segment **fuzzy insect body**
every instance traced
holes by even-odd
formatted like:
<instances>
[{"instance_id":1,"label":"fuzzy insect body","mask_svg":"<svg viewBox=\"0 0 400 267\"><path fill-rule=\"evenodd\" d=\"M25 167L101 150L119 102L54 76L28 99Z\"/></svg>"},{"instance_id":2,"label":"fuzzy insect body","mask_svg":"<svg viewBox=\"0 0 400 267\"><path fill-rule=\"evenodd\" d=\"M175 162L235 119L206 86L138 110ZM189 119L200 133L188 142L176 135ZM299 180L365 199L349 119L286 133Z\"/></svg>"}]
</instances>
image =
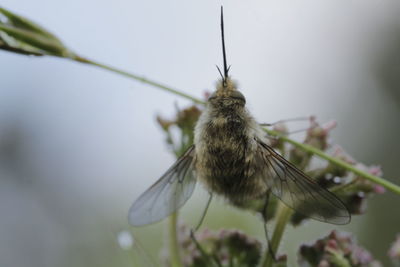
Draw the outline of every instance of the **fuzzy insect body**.
<instances>
[{"instance_id":1,"label":"fuzzy insect body","mask_svg":"<svg viewBox=\"0 0 400 267\"><path fill-rule=\"evenodd\" d=\"M195 151L196 159L195 164L197 177L206 187L210 192L214 192L225 197L232 204L239 206L252 199L264 197L268 189L259 172L256 160L257 146L257 140L263 140L265 137L260 127L249 113L245 106L245 98L236 88L235 84L229 79L219 81L216 92L209 99L205 109L200 117L195 129Z\"/></svg>"}]
</instances>

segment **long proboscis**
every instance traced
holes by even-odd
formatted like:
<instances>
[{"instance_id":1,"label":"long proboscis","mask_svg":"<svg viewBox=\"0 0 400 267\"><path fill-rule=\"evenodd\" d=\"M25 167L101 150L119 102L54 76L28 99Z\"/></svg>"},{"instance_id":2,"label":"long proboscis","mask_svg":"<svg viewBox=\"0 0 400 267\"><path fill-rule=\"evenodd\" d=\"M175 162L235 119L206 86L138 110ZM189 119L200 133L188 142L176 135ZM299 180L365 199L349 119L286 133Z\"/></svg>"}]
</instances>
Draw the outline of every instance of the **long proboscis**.
<instances>
[{"instance_id":1,"label":"long proboscis","mask_svg":"<svg viewBox=\"0 0 400 267\"><path fill-rule=\"evenodd\" d=\"M223 11L223 6L221 6L221 36L222 42L223 60L224 71L224 75L223 79L225 84L226 82L226 81L228 77L229 68L227 67L226 52L225 43L224 32L224 28Z\"/></svg>"}]
</instances>

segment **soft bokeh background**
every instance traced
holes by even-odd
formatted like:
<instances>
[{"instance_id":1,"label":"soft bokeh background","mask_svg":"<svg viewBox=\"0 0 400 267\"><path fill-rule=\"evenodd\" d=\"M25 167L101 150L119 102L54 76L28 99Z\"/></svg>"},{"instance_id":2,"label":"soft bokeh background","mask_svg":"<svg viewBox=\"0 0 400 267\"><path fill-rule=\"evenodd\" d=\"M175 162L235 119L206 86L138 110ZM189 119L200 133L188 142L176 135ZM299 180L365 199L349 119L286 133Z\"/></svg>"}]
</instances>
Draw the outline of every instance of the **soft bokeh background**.
<instances>
[{"instance_id":1,"label":"soft bokeh background","mask_svg":"<svg viewBox=\"0 0 400 267\"><path fill-rule=\"evenodd\" d=\"M71 48L84 55L159 81L199 97L207 90L212 90L218 75L214 64L221 64L219 21L219 6L224 4L225 13L227 52L233 78L237 79L255 117L262 122L315 114L322 121L336 119L340 125L331 137L357 159L368 164L381 164L386 178L400 184L399 152L400 148L400 2L396 0L314 1L183 1L72 0L68 1L40 0L3 0L1 5L38 22L55 33ZM130 266L137 256L121 249L117 243L117 234L124 229L132 231L150 256L157 257L162 243L163 223L135 230L127 224L127 212L132 201L158 178L175 160L164 144L164 137L155 121L156 114L173 115L175 102L182 108L190 103L175 96L102 70L55 58L33 58L0 51L0 266ZM399 209L400 197L389 192L372 199L367 215L355 217L350 225L341 227L311 222L298 229L289 229L284 238L282 250L287 252L292 263L299 243L313 240L335 228L354 232L362 245L387 264L387 249L399 231L400 219ZM264 238L260 221L252 215L226 207L218 200L211 208L203 227L237 227L252 235ZM199 213L205 198L199 194L183 210L183 218L190 221Z\"/></svg>"}]
</instances>

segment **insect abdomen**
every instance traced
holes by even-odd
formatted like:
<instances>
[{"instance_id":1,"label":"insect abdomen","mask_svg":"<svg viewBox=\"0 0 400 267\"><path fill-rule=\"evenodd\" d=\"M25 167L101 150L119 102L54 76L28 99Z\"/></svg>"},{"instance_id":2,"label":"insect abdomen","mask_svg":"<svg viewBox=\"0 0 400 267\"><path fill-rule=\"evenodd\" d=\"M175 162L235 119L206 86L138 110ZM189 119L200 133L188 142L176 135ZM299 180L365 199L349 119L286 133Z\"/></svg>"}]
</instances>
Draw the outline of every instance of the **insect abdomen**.
<instances>
[{"instance_id":1,"label":"insect abdomen","mask_svg":"<svg viewBox=\"0 0 400 267\"><path fill-rule=\"evenodd\" d=\"M254 191L253 186L249 179L249 168L251 168L251 163L248 158L252 152L250 148L252 138L249 137L248 128L245 120L236 114L230 114L227 116L214 116L208 122L204 123L199 144L196 144L201 152L197 156L197 168L200 177L212 191L224 195L229 198L231 196L247 195L250 191Z\"/></svg>"}]
</instances>

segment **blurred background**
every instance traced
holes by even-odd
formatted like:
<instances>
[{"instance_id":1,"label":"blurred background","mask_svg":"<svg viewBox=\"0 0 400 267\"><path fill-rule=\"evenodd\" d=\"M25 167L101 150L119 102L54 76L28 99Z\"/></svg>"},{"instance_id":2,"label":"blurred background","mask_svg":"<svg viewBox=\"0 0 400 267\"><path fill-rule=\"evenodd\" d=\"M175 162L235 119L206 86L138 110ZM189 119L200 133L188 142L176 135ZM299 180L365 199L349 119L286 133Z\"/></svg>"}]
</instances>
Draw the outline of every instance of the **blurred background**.
<instances>
[{"instance_id":1,"label":"blurred background","mask_svg":"<svg viewBox=\"0 0 400 267\"><path fill-rule=\"evenodd\" d=\"M232 65L231 74L246 97L249 108L259 122L269 122L301 116L316 115L320 121L337 120L339 125L332 135L333 142L342 145L348 153L363 163L382 165L385 178L400 184L399 143L400 126L400 2L395 0L315 1L288 2L282 1L183 1L71 0L67 2L50 0L2 0L2 6L30 18L56 34L72 49L83 55L158 81L199 97L212 90L219 75L214 64L222 64L219 24L220 5L224 4L228 63ZM96 68L52 57L34 58L0 51L0 213L0 266L129 266L144 254L158 259L165 222L142 228L131 228L126 221L130 204L173 163L174 157L165 144L165 138L155 119L156 115L174 116L176 104L183 109L191 103L168 93ZM313 241L333 229L352 231L360 243L382 262L388 265L387 250L400 229L399 196L388 192L371 199L366 215L354 217L350 225L339 227L310 221L300 228L287 230L280 250L289 254L290 263L294 264L299 243ZM264 236L259 219L248 213L225 207L223 201L215 201L202 226L214 229L235 227L263 240ZM128 230L133 233L143 249L138 255L121 249L117 241L118 233ZM199 192L183 209L182 220L192 221L198 215L206 198Z\"/></svg>"}]
</instances>

